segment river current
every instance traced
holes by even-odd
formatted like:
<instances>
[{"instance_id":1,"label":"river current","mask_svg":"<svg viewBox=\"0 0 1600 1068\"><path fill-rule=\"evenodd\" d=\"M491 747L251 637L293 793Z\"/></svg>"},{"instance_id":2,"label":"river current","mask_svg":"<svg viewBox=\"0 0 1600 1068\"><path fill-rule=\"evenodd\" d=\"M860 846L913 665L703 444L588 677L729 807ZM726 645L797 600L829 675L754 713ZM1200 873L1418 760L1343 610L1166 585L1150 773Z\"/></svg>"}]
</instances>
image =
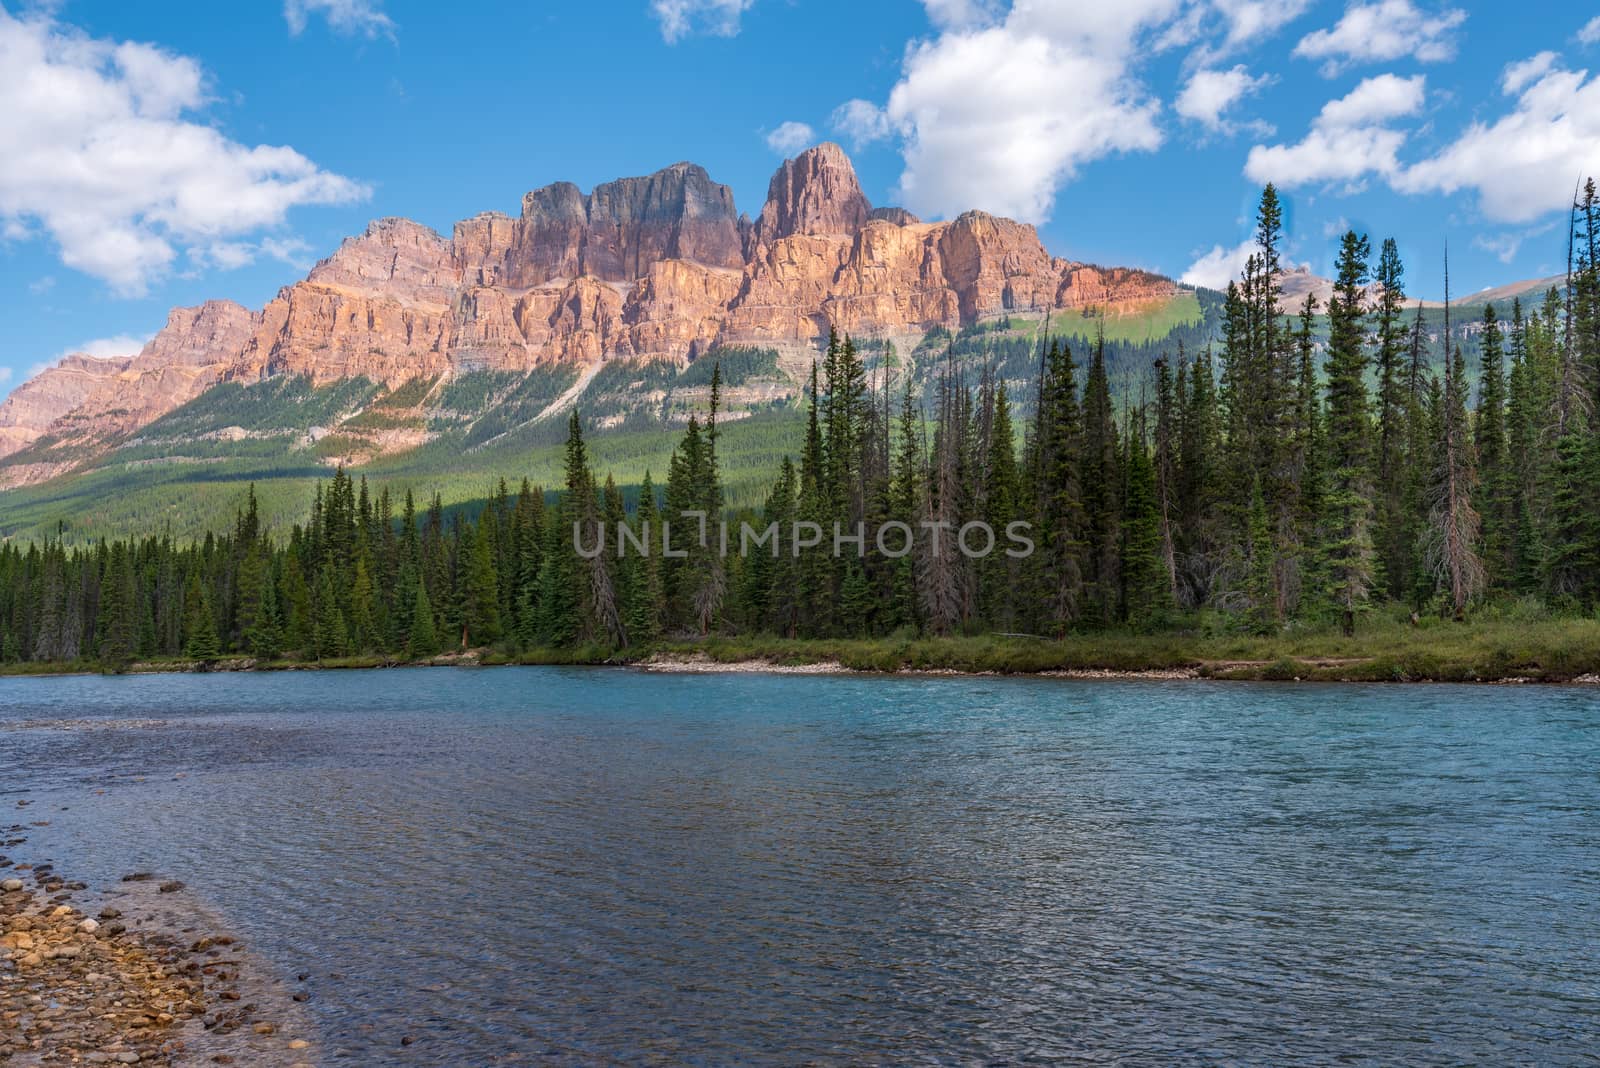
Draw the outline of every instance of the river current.
<instances>
[{"instance_id":1,"label":"river current","mask_svg":"<svg viewBox=\"0 0 1600 1068\"><path fill-rule=\"evenodd\" d=\"M657 674L611 669L512 668L0 679L0 814L50 821L37 840L63 873L102 886L140 868L184 879L284 974L308 973L325 1056L349 1065L638 1064L1408 1063L1596 1064L1600 1027L1600 691L1575 687L1336 686L980 678Z\"/></svg>"}]
</instances>

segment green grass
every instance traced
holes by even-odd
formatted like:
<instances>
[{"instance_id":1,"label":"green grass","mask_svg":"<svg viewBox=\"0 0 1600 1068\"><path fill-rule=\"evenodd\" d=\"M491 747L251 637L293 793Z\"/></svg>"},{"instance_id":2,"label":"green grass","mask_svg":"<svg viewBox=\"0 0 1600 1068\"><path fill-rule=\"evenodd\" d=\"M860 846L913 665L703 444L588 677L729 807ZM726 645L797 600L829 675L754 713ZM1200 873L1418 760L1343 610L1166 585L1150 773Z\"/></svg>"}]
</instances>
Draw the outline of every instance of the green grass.
<instances>
[{"instance_id":1,"label":"green grass","mask_svg":"<svg viewBox=\"0 0 1600 1068\"><path fill-rule=\"evenodd\" d=\"M760 635L663 642L620 652L601 645L554 649L490 650L481 655L481 664L621 664L656 658L704 657L724 665L757 661L779 666L836 662L848 669L873 672L936 671L1036 674L1049 672L1180 673L1213 680L1335 682L1489 682L1493 681L1568 682L1583 675L1600 675L1600 621L1590 618L1524 618L1515 607L1463 624L1430 619L1414 627L1397 615L1370 617L1352 638L1320 630L1268 637L1203 633L1203 629L1155 635L1109 632L1075 636L1059 641L988 635L939 638L904 636L867 640L793 640ZM276 661L259 666L264 669L380 667L403 662L390 657L367 655L314 662ZM99 670L92 662L67 664L0 664L0 674L36 675ZM194 670L193 661L173 660L134 665L133 670Z\"/></svg>"},{"instance_id":2,"label":"green grass","mask_svg":"<svg viewBox=\"0 0 1600 1068\"><path fill-rule=\"evenodd\" d=\"M69 543L167 531L182 542L228 526L253 482L264 521L279 537L307 516L314 484L333 475L314 452L293 448L290 437L234 443L198 442L113 454L105 465L73 476L0 494L0 539L37 540L62 532ZM550 442L534 445L500 441L479 449L466 449L458 430L414 450L380 459L355 470L367 477L374 493L387 484L398 501L411 488L422 508L436 491L446 506L470 505L487 497L501 477L514 489L524 477L549 489L561 485L564 475L564 424ZM796 409L781 409L722 424L718 449L730 508L758 505L764 499L784 454L797 458L803 437L804 421ZM665 483L669 456L682 431L653 425L638 429L620 428L589 435L593 465L602 480L610 473L624 486L636 485L648 468L658 486ZM317 446L327 456L362 445L358 439L332 434Z\"/></svg>"},{"instance_id":3,"label":"green grass","mask_svg":"<svg viewBox=\"0 0 1600 1068\"><path fill-rule=\"evenodd\" d=\"M1131 314L1102 316L1077 312L1061 313L1051 319L1051 331L1093 339L1103 323L1107 342L1142 342L1160 340L1175 330L1204 322L1204 314L1198 297L1192 290L1183 290L1168 301L1141 306Z\"/></svg>"}]
</instances>

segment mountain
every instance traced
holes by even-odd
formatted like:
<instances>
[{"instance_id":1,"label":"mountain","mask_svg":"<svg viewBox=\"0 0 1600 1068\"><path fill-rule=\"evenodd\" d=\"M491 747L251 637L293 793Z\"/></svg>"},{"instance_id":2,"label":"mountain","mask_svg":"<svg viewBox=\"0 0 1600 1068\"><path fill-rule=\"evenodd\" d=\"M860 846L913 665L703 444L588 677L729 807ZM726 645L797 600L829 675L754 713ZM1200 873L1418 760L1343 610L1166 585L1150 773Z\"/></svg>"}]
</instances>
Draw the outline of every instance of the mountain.
<instances>
[{"instance_id":1,"label":"mountain","mask_svg":"<svg viewBox=\"0 0 1600 1068\"><path fill-rule=\"evenodd\" d=\"M1032 226L974 211L945 222L925 223L899 208L872 208L841 148L823 143L780 165L757 218L737 214L732 193L692 162L596 186L588 195L564 181L526 193L518 217L490 211L457 223L448 237L403 217L376 220L258 311L222 300L172 311L165 327L135 356L118 362L72 357L21 385L0 408L0 487L41 482L132 443L151 425L222 386L248 387L292 377L317 388L358 380L380 387L328 416L360 438L345 459L379 456L417 447L435 436L440 398L453 384L483 374L497 399L521 391L523 402L501 422L535 421L577 401L604 365L665 363L682 368L714 348L776 351L781 369L755 393L793 395L805 368L830 329L912 350L927 333L1014 315L1036 319L1065 308L1125 316L1172 302L1180 293L1171 280L1135 269L1098 267L1049 255ZM251 436L248 413L211 435ZM375 400L388 406L358 429L353 417ZM298 428L314 439L328 427Z\"/></svg>"},{"instance_id":2,"label":"mountain","mask_svg":"<svg viewBox=\"0 0 1600 1068\"><path fill-rule=\"evenodd\" d=\"M1517 281L1473 292L1452 295L1452 306L1481 308L1490 303L1507 305L1503 310L1509 316L1511 300L1521 297L1526 308L1540 300L1549 289L1564 287L1566 277L1558 275L1550 277ZM1284 306L1291 311L1297 310L1308 294L1316 296L1319 309L1324 310L1334 291L1334 281L1312 273L1308 265L1303 264L1279 274ZM1420 300L1422 308L1443 309L1443 301ZM1407 307L1415 308L1420 302L1413 297L1407 300Z\"/></svg>"}]
</instances>

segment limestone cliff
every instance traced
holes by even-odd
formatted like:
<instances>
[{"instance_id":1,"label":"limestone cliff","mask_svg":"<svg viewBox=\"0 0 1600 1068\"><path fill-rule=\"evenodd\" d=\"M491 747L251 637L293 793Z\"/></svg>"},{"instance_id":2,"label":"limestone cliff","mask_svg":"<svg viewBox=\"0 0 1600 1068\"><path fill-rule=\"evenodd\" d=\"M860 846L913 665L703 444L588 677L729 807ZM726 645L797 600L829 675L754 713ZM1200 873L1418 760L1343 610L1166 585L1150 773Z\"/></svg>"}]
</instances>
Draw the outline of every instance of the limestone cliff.
<instances>
[{"instance_id":1,"label":"limestone cliff","mask_svg":"<svg viewBox=\"0 0 1600 1068\"><path fill-rule=\"evenodd\" d=\"M110 378L126 368L131 357L101 359L83 354L70 354L55 365L40 372L13 391L0 405L0 456L8 455L30 444L42 436L53 423L81 405Z\"/></svg>"},{"instance_id":2,"label":"limestone cliff","mask_svg":"<svg viewBox=\"0 0 1600 1068\"><path fill-rule=\"evenodd\" d=\"M379 219L255 313L223 300L173 312L165 328L136 356L117 365L64 365L19 388L0 410L0 455L48 435L81 445L125 436L223 380L250 382L277 375L305 375L319 383L362 376L388 385L482 369L522 372L552 361L594 362L622 358L690 360L717 344L811 345L834 329L860 336L907 336L993 316L1099 305L1111 310L1171 298L1173 282L1146 272L1086 265L1050 256L1032 226L978 212L928 224L899 208L873 209L839 146L823 143L782 164L771 181L766 202L754 222L737 214L731 191L694 164L680 162L648 176L604 183L587 194L566 182L527 192L518 217L490 211L456 223L449 237L404 218Z\"/></svg>"}]
</instances>

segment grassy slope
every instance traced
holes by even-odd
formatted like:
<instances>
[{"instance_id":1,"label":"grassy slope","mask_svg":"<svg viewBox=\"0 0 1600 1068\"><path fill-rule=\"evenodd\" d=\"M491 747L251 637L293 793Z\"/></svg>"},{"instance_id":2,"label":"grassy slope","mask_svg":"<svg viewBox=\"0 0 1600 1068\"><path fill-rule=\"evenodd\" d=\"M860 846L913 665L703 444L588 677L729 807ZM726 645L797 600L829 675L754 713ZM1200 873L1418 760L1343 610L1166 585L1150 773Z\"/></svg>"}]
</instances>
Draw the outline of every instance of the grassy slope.
<instances>
[{"instance_id":1,"label":"grassy slope","mask_svg":"<svg viewBox=\"0 0 1600 1068\"><path fill-rule=\"evenodd\" d=\"M396 413L426 396L433 383L417 382L388 396L364 380L311 390L287 379L247 387L231 384L218 387L140 432L139 439L85 469L41 485L0 492L0 538L37 539L62 531L73 541L166 531L183 540L226 526L253 481L268 526L281 532L306 517L314 481L329 478L339 432L310 448L298 444L311 426L335 426L348 415L350 428L382 429L409 421ZM431 421L440 436L426 445L358 466L374 486L387 485L398 496L411 489L422 505L437 491L447 505L470 504L485 497L502 477L514 488L524 478L549 488L562 482L564 419L521 424L559 390L560 381L494 382L492 375L477 373L445 386L446 408L467 408L464 418ZM784 455L797 456L803 433L802 409L792 403L723 423L720 453L730 507L759 506ZM611 473L624 487L638 483L647 468L659 486L681 428L634 416L615 428L590 431L589 444L599 476ZM700 360L676 374L609 365L579 403L587 416L620 414L619 399L651 389L668 389L671 414L680 419L691 403L702 403L709 363ZM1139 344L1200 321L1202 305L1186 291L1175 300L1104 320L1108 342ZM1018 377L1032 375L1037 324L1019 318L1009 334L1023 350L1015 362ZM1092 338L1102 321L1069 313L1051 319L1052 330ZM728 354L723 373L764 375L770 368L747 352ZM242 425L257 436L237 443L216 439L218 431ZM966 344L975 360L989 356L987 334Z\"/></svg>"}]
</instances>

